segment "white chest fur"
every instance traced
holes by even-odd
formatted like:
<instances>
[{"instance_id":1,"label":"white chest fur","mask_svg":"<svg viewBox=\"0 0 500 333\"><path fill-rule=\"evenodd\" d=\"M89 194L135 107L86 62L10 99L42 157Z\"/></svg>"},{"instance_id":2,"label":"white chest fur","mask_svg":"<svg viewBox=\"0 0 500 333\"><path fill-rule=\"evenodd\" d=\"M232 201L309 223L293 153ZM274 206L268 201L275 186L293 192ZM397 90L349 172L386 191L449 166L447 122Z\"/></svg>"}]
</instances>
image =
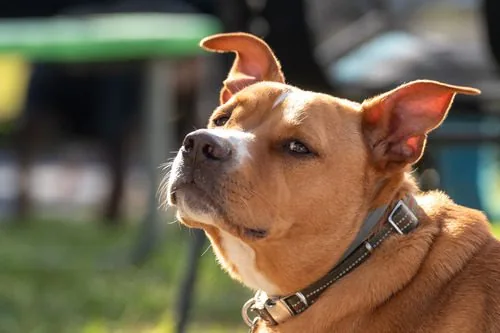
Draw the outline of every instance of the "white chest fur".
<instances>
[{"instance_id":1,"label":"white chest fur","mask_svg":"<svg viewBox=\"0 0 500 333\"><path fill-rule=\"evenodd\" d=\"M256 290L259 289L264 291L269 295L275 295L279 294L279 289L261 273L258 270L255 263L255 251L249 246L238 238L233 236L227 232L221 231L220 235L221 237L221 246L223 247L226 258L219 258L223 261L226 260L235 266L243 283L249 287Z\"/></svg>"}]
</instances>

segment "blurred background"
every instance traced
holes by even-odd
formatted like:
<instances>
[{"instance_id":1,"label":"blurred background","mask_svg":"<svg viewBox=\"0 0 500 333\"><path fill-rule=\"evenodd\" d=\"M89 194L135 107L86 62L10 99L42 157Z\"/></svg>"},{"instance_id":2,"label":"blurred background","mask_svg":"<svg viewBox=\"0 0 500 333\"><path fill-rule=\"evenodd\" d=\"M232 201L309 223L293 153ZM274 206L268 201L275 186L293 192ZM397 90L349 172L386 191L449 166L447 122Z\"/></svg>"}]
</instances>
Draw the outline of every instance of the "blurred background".
<instances>
[{"instance_id":1,"label":"blurred background","mask_svg":"<svg viewBox=\"0 0 500 333\"><path fill-rule=\"evenodd\" d=\"M157 188L166 169L161 166L173 157L183 135L203 125L218 101L218 92L233 58L202 53L197 45L202 37L221 31L248 31L263 37L275 51L290 84L359 101L413 79L425 78L480 88L484 93L478 97L458 96L445 124L430 136L426 154L415 168L423 189L444 189L458 203L484 210L493 221L500 221L500 5L494 0L140 0L20 0L3 3L0 15L0 333L213 332L247 332L238 313L251 292L230 280L217 265L202 233L179 227L172 211L158 210Z\"/></svg>"}]
</instances>

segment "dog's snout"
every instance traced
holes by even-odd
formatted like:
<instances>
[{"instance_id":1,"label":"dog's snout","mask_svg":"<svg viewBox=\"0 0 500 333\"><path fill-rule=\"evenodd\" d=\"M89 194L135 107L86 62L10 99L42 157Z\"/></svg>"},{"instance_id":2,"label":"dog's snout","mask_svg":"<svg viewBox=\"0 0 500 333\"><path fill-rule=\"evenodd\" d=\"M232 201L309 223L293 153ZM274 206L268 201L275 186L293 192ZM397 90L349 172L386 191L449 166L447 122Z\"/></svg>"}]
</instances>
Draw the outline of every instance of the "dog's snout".
<instances>
[{"instance_id":1,"label":"dog's snout","mask_svg":"<svg viewBox=\"0 0 500 333\"><path fill-rule=\"evenodd\" d=\"M182 149L185 155L202 159L217 161L227 161L231 156L232 152L230 143L225 139L212 134L207 130L197 130L187 135L184 140Z\"/></svg>"}]
</instances>

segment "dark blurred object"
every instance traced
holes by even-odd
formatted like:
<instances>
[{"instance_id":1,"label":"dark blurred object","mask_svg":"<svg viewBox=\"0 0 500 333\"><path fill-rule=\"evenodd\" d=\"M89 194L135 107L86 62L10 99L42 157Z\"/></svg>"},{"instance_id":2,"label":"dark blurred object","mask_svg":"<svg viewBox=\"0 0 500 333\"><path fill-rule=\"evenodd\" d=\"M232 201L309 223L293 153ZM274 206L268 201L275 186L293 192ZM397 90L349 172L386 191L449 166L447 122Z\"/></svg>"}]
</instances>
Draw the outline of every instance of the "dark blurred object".
<instances>
[{"instance_id":1,"label":"dark blurred object","mask_svg":"<svg viewBox=\"0 0 500 333\"><path fill-rule=\"evenodd\" d=\"M106 163L111 171L112 188L104 209L105 221L115 223L119 221L118 211L124 188L124 167L129 138L132 130L136 129L135 122L138 113L140 81L139 68L118 69L106 75L93 69L82 71L72 71L68 66L53 64L38 64L34 66L28 89L25 109L17 125L14 141L19 162L21 184L18 200L18 217L23 217L28 213L30 204L27 180L34 153L40 148L40 143L48 138L61 140L92 140L102 143Z\"/></svg>"},{"instance_id":2,"label":"dark blurred object","mask_svg":"<svg viewBox=\"0 0 500 333\"><path fill-rule=\"evenodd\" d=\"M195 295L195 285L199 269L199 265L206 240L205 234L203 230L198 229L194 231L189 248L188 255L188 259L182 281L180 287L177 301L176 316L176 332L181 333L185 332L188 324L190 308Z\"/></svg>"},{"instance_id":3,"label":"dark blurred object","mask_svg":"<svg viewBox=\"0 0 500 333\"><path fill-rule=\"evenodd\" d=\"M99 141L103 146L107 164L110 170L112 187L107 200L104 205L104 221L109 224L118 224L120 207L124 191L125 166L131 134L137 127L138 114L141 108L140 98L143 88L142 63L137 61L127 63L58 65L50 63L34 64L28 90L26 107L17 127L15 144L21 172L17 213L20 221L26 221L23 217L29 213L30 201L26 175L29 171L35 149L41 140L54 133L46 129L57 129L57 134L62 134L63 142L75 137ZM25 16L35 17L56 15L81 16L92 14L153 12L174 13L194 13L202 11L186 1L174 0L124 0L120 1L88 0L66 0L55 3L46 2L47 8L37 3L32 8L29 1L24 0L19 5L28 9ZM176 88L178 109L178 138L182 138L191 128L194 116L196 87L196 63L186 60L176 67L178 77ZM22 10L11 5L10 12L2 12L3 17L22 17ZM204 10L212 10L205 1L193 1L200 4Z\"/></svg>"},{"instance_id":4,"label":"dark blurred object","mask_svg":"<svg viewBox=\"0 0 500 333\"><path fill-rule=\"evenodd\" d=\"M381 93L407 81L424 78L461 85L469 85L483 90L482 96L460 96L456 98L453 108L442 127L430 134L426 153L416 166L417 174L421 174L420 179L424 189L442 188L458 203L483 210L479 190L481 153L484 148L477 143L499 142L500 131L485 127L489 119L498 116L498 90L500 86L497 74L486 54L480 28L482 17L477 15L477 6L472 1L456 2L449 1L446 5L431 2L406 0L399 2L385 2L386 6L371 9L373 20L357 20L335 38L328 38L335 43L323 43L330 48L323 53L341 55L329 66L329 72L338 84L340 95L357 101ZM359 32L373 26L380 31L349 52L343 52L344 48L340 46L340 51L334 52L336 41L350 40L351 32ZM419 11L413 11L417 7L406 9L408 1L421 6ZM490 38L498 38L498 31L490 31ZM496 13L487 12L495 25ZM383 23L384 18L392 22ZM400 11L407 13L400 17Z\"/></svg>"},{"instance_id":5,"label":"dark blurred object","mask_svg":"<svg viewBox=\"0 0 500 333\"><path fill-rule=\"evenodd\" d=\"M250 32L261 37L269 44L280 61L288 83L304 89L333 94L334 88L328 80L324 70L315 59L312 34L306 20L305 1L301 0L217 0L219 14L224 26L225 30L229 32L236 31ZM232 59L228 59L227 67L232 63Z\"/></svg>"},{"instance_id":6,"label":"dark blurred object","mask_svg":"<svg viewBox=\"0 0 500 333\"><path fill-rule=\"evenodd\" d=\"M500 2L496 0L483 0L483 4L482 8L484 17L485 18L486 34L490 49L491 53L492 54L498 68L496 69L500 69L500 19L499 21L500 13Z\"/></svg>"},{"instance_id":7,"label":"dark blurred object","mask_svg":"<svg viewBox=\"0 0 500 333\"><path fill-rule=\"evenodd\" d=\"M20 0L16 1L5 1L2 5L2 9L0 12L0 18L22 18L43 17L47 17L55 15L63 8L81 3L89 2L88 1L70 0L58 1L60 0L46 0L42 1L36 0ZM106 2L106 0L97 0L94 2Z\"/></svg>"}]
</instances>

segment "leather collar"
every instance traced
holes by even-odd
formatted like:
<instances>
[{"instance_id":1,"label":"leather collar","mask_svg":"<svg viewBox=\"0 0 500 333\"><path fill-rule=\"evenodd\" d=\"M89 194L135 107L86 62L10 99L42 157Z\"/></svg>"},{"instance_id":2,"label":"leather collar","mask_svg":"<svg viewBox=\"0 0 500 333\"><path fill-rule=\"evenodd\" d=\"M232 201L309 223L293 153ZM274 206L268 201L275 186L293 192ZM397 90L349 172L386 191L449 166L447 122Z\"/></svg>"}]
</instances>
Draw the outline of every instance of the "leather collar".
<instances>
[{"instance_id":1,"label":"leather collar","mask_svg":"<svg viewBox=\"0 0 500 333\"><path fill-rule=\"evenodd\" d=\"M356 238L346 251L337 265L324 276L309 286L293 294L285 296L268 296L264 291L257 291L253 298L246 302L242 309L242 315L245 322L252 328L261 320L272 326L277 325L303 312L316 302L327 288L362 264L383 241L393 234L406 235L415 229L419 224L418 216L421 209L412 195L408 195L391 205L386 205L373 210L366 218ZM256 314L252 321L249 315L250 311ZM375 232L376 226L380 226Z\"/></svg>"}]
</instances>

